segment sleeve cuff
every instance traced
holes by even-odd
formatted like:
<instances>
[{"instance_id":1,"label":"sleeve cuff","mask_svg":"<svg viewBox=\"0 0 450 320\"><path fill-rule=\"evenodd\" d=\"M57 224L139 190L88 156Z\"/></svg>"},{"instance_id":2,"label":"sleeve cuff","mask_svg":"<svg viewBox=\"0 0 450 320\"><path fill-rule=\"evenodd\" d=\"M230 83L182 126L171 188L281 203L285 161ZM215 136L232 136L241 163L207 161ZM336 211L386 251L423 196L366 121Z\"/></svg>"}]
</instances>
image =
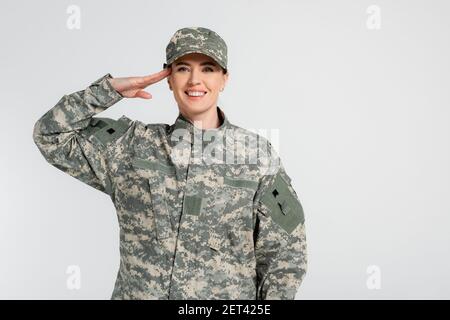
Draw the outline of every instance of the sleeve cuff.
<instances>
[{"instance_id":1,"label":"sleeve cuff","mask_svg":"<svg viewBox=\"0 0 450 320\"><path fill-rule=\"evenodd\" d=\"M108 80L109 79L113 78L111 74L107 72L107 74L103 76L95 81L91 83L90 87L97 97L101 99L105 108L109 107L121 100L124 97L116 90L114 88Z\"/></svg>"}]
</instances>

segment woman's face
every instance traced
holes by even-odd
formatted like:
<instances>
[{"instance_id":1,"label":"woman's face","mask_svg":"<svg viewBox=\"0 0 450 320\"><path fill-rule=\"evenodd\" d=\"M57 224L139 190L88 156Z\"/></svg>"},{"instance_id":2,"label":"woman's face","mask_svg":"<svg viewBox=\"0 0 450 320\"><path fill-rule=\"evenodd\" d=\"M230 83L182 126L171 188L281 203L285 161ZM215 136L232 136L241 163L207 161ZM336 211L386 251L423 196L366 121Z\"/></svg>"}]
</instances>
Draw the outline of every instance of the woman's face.
<instances>
[{"instance_id":1,"label":"woman's face","mask_svg":"<svg viewBox=\"0 0 450 320\"><path fill-rule=\"evenodd\" d=\"M228 74L223 74L222 68L210 57L200 53L192 53L183 56L174 61L171 66L172 72L168 78L169 88L173 91L174 97L182 114L190 116L202 114L210 109L216 107L219 94L224 87L228 79ZM189 96L187 92L192 92L201 93L201 96Z\"/></svg>"}]
</instances>

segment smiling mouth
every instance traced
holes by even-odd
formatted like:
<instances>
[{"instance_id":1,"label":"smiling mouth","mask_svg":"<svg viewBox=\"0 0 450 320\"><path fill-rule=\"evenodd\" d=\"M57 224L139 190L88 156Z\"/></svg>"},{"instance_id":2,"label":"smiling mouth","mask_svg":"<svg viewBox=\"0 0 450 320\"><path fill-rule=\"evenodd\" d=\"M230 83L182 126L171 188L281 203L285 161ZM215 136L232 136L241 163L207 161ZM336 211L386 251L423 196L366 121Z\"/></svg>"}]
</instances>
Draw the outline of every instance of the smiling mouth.
<instances>
[{"instance_id":1,"label":"smiling mouth","mask_svg":"<svg viewBox=\"0 0 450 320\"><path fill-rule=\"evenodd\" d=\"M208 93L205 91L200 91L204 93L203 95L199 96L189 96L188 92L186 91L184 92L187 96L192 97L202 97Z\"/></svg>"},{"instance_id":2,"label":"smiling mouth","mask_svg":"<svg viewBox=\"0 0 450 320\"><path fill-rule=\"evenodd\" d=\"M188 98L192 99L196 99L196 100L201 98L205 96L208 93L206 92L205 91L203 95L194 95L196 96L190 95L189 96L188 91L183 92L188 96Z\"/></svg>"}]
</instances>

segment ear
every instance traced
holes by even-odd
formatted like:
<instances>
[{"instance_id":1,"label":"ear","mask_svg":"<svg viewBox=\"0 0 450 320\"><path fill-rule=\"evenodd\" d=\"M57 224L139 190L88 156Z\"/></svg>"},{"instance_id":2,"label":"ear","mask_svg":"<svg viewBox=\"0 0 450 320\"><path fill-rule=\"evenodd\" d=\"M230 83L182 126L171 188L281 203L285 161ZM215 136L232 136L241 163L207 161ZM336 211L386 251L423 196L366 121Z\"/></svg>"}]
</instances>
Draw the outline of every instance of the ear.
<instances>
[{"instance_id":1,"label":"ear","mask_svg":"<svg viewBox=\"0 0 450 320\"><path fill-rule=\"evenodd\" d=\"M172 92L173 91L170 83L169 79L168 77L167 82L169 86L169 88Z\"/></svg>"},{"instance_id":2,"label":"ear","mask_svg":"<svg viewBox=\"0 0 450 320\"><path fill-rule=\"evenodd\" d=\"M228 81L229 77L229 72L227 72L227 73L223 75L223 81L224 79L223 83L222 88L226 88L225 87Z\"/></svg>"}]
</instances>

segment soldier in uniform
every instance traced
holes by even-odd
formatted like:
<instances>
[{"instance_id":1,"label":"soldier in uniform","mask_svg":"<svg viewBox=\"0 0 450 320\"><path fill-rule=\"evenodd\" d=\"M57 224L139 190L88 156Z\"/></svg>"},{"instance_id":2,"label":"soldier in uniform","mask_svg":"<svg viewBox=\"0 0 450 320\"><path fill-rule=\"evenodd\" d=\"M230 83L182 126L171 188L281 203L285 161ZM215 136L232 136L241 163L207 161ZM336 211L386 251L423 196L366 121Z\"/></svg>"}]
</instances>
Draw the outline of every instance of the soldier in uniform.
<instances>
[{"instance_id":1,"label":"soldier in uniform","mask_svg":"<svg viewBox=\"0 0 450 320\"><path fill-rule=\"evenodd\" d=\"M113 78L109 73L90 84L86 89L66 95L36 122L33 133L34 142L46 160L60 170L110 196L116 209L120 230L120 265L111 299L293 299L306 273L307 257L303 209L279 158L270 142L261 136L232 124L216 102L228 79L227 58L227 46L218 34L206 28L196 27L179 29L172 37L166 49L166 62L161 72L141 77ZM179 113L173 124L152 123L148 124L123 116L116 120L104 117L94 117L126 97L150 99L152 95L142 89L166 78L178 105Z\"/></svg>"}]
</instances>

